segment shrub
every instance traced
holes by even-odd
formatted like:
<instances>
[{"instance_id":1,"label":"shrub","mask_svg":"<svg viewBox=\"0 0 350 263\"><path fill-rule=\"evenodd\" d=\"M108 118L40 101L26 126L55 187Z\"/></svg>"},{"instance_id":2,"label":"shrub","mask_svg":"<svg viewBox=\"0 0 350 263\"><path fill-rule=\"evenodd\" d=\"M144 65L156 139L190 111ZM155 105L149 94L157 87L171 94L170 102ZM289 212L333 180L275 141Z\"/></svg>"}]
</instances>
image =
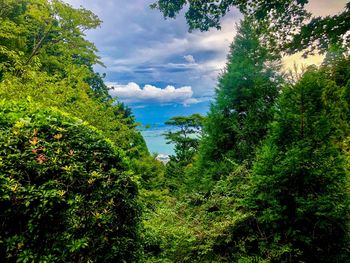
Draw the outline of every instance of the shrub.
<instances>
[{"instance_id":1,"label":"shrub","mask_svg":"<svg viewBox=\"0 0 350 263\"><path fill-rule=\"evenodd\" d=\"M137 191L135 184L129 179L128 162L122 150L117 149L94 128L81 121L54 109L42 109L26 104L0 102L0 258L5 262L136 262L139 250L138 234L139 220L139 207L136 199Z\"/></svg>"}]
</instances>

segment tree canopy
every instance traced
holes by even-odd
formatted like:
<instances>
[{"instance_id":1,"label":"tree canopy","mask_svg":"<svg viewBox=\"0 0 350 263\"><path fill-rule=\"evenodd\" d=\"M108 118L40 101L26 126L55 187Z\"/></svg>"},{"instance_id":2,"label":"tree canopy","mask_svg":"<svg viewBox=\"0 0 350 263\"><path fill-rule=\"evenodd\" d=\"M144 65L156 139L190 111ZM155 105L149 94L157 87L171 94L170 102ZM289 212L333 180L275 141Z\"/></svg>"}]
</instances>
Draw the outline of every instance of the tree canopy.
<instances>
[{"instance_id":1,"label":"tree canopy","mask_svg":"<svg viewBox=\"0 0 350 263\"><path fill-rule=\"evenodd\" d=\"M349 194L348 190L349 170L347 162L348 154L343 150L348 148L347 141L349 130L347 119L348 111L348 103L344 95L346 87L336 84L333 78L324 71L310 68L298 82L295 86L286 88L277 105L278 109L268 138L258 154L254 164L251 189L243 199L244 205L252 215L256 224L254 242L245 245L251 249L247 254L256 255L274 262L347 262L350 258L348 249L349 235ZM245 235L244 240L250 240Z\"/></svg>"},{"instance_id":2,"label":"tree canopy","mask_svg":"<svg viewBox=\"0 0 350 263\"><path fill-rule=\"evenodd\" d=\"M349 53L343 33L347 30L346 12L332 17L322 18L316 23L304 34L307 24L295 28L295 36L286 31L286 35L296 37L300 32L299 42L287 47L293 52L314 41L326 55L322 66L309 68L293 81L279 72L279 52L272 52L266 37L261 34L269 33L272 40L279 44L278 33L265 26L276 17L259 18L248 10L239 28L229 53L226 66L219 78L215 97L205 121L198 149L191 161L182 168L170 161L165 172L166 185L172 190L150 216L146 224L154 246L149 251L150 263L159 259L172 262L325 262L349 262L349 203L349 104ZM165 5L155 7L166 10L165 16L172 17L187 3L189 8L187 16L198 28L203 21L203 29L222 15L217 7L224 4L246 4L257 10L262 2L267 5L269 1L157 1ZM285 3L281 11L294 3L303 9L306 2L288 1L270 1L272 8L276 2ZM310 31L320 34L309 41ZM193 16L189 15L196 7L198 12ZM321 39L324 35L327 43L323 45ZM327 20L321 29L317 27ZM345 46L339 45L343 38ZM315 47L311 46L309 51L315 51ZM178 117L179 124L184 120ZM338 39L329 40L332 36ZM289 26L289 21L283 21Z\"/></svg>"},{"instance_id":3,"label":"tree canopy","mask_svg":"<svg viewBox=\"0 0 350 263\"><path fill-rule=\"evenodd\" d=\"M323 53L332 45L344 45L349 47L350 40L348 34L350 29L349 22L349 3L341 14L333 16L321 17L317 17L310 19L311 15L305 8L309 0L226 0L219 1L213 0L180 0L176 1L168 0L159 0L150 6L160 10L166 18L175 18L178 13L183 9L188 7L185 15L190 30L197 29L205 31L213 27L220 29L220 22L223 16L227 14L231 8L238 8L243 15L248 16L258 21L261 30L264 34L265 41L271 50L293 53L304 49L309 46L316 47Z\"/></svg>"},{"instance_id":4,"label":"tree canopy","mask_svg":"<svg viewBox=\"0 0 350 263\"><path fill-rule=\"evenodd\" d=\"M9 262L74 262L85 261L110 262L137 261L140 255L140 203L138 199L138 185L144 188L152 184L152 179L161 175L164 169L149 153L140 132L136 130L135 118L125 105L110 97L103 81L104 75L94 72L93 66L100 63L96 47L85 38L85 31L99 27L101 21L95 14L83 8L74 8L60 0L0 0L0 90L1 114L0 141L2 145L0 154L1 214L3 225L0 230L0 261ZM145 195L154 192L144 190ZM4 101L14 101L12 105Z\"/></svg>"},{"instance_id":5,"label":"tree canopy","mask_svg":"<svg viewBox=\"0 0 350 263\"><path fill-rule=\"evenodd\" d=\"M175 152L166 166L150 155L130 108L116 99L112 99L103 80L105 75L94 71L94 65L100 64L96 47L85 38L85 31L97 28L101 22L97 16L83 8L74 8L60 0L0 0L0 262L251 262L278 263L310 262L335 263L350 262L349 122L350 80L349 36L349 3L343 12L333 16L312 18L305 8L309 0L159 0L152 6L161 10L166 17L174 17L184 8L188 8L186 16L190 29L207 30L212 27L220 28L220 20L233 8L238 8L244 16L231 46L226 65L219 77L215 95L207 117L197 114L173 117L166 124L174 128L164 135L168 142L174 144ZM309 53L326 52L325 60L320 67L310 66L292 81L280 69L281 52L293 53L300 50Z\"/></svg>"},{"instance_id":6,"label":"tree canopy","mask_svg":"<svg viewBox=\"0 0 350 263\"><path fill-rule=\"evenodd\" d=\"M97 50L94 44L85 39L85 31L97 28L101 22L95 14L83 8L76 9L60 0L47 1L43 0L22 0L18 1L10 0L0 0L0 21L1 25L0 32L0 77L7 72L12 73L17 76L22 76L34 70L44 71L48 74L60 78L64 78L70 75L71 67L68 65L79 66L82 70L84 67L84 77L94 90L106 96L107 94L107 89L103 82L97 81L102 77L98 74L93 72L92 66L97 63L101 63L96 53Z\"/></svg>"}]
</instances>

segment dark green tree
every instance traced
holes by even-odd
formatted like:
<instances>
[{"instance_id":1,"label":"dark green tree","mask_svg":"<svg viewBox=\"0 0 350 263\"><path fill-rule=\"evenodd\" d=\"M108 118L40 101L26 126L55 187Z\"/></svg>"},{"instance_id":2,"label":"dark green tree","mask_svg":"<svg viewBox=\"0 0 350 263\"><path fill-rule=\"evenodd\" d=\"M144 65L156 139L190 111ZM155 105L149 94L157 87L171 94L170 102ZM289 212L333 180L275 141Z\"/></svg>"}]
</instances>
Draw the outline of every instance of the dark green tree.
<instances>
[{"instance_id":1,"label":"dark green tree","mask_svg":"<svg viewBox=\"0 0 350 263\"><path fill-rule=\"evenodd\" d=\"M249 215L248 220L235 226L232 231L235 244L243 242L246 255L259 257L270 262L349 262L349 194L348 187L349 183L348 148L349 125L347 120L348 112L348 102L345 97L345 87L337 84L331 77L322 70L311 68L295 86L285 88L282 96L277 104L276 115L269 137L260 151L254 164L251 181L252 186L243 200L243 204Z\"/></svg>"},{"instance_id":2,"label":"dark green tree","mask_svg":"<svg viewBox=\"0 0 350 263\"><path fill-rule=\"evenodd\" d=\"M252 21L246 19L242 21L237 34L231 48L226 68L220 77L218 87L216 91L216 100L211 106L206 123L204 127L204 134L201 144L200 153L202 161L204 167L216 166L217 162L225 161L228 158L235 162L242 162L246 160L250 163L254 157L255 149L265 137L268 126L273 116L272 108L274 101L278 94L279 80L280 78L277 72L278 68L278 60L260 45L259 36ZM225 166L221 166L219 170L223 172Z\"/></svg>"},{"instance_id":3,"label":"dark green tree","mask_svg":"<svg viewBox=\"0 0 350 263\"><path fill-rule=\"evenodd\" d=\"M199 114L195 114L188 116L177 116L172 118L165 123L168 125L174 126L174 130L168 132L164 134L168 144L169 143L174 144L175 155L170 156L170 160L166 166L166 182L171 191L177 189L184 184L186 167L192 162L194 157L198 150L200 138L201 138L202 127L205 119L206 118Z\"/></svg>"}]
</instances>

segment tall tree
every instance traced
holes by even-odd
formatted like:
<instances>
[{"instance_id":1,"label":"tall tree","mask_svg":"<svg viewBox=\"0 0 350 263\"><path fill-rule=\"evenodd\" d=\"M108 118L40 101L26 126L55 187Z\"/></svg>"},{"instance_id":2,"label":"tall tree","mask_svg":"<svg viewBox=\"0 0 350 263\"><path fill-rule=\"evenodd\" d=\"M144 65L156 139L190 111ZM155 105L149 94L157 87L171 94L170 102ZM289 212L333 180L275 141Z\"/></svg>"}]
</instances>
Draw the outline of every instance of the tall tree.
<instances>
[{"instance_id":1,"label":"tall tree","mask_svg":"<svg viewBox=\"0 0 350 263\"><path fill-rule=\"evenodd\" d=\"M259 256L264 259L273 262L346 262L350 260L348 248L349 242L349 194L348 190L349 176L347 139L349 135L349 126L347 121L348 105L345 95L345 86L337 85L334 80L322 71L311 68L296 85L285 89L277 107L276 116L270 135L258 155L257 159L254 164L251 189L244 199L244 205L251 216L250 226L254 229L255 233L242 231L233 239L240 237L245 243L246 252L251 256Z\"/></svg>"},{"instance_id":2,"label":"tall tree","mask_svg":"<svg viewBox=\"0 0 350 263\"><path fill-rule=\"evenodd\" d=\"M226 68L220 77L218 87L216 91L216 100L212 105L208 115L208 119L204 128L204 135L202 140L200 153L204 165L217 162L229 158L236 162L241 162L245 160L252 161L256 148L264 138L273 115L272 108L275 99L278 94L279 78L277 71L278 67L278 60L268 52L265 48L260 45L259 37L254 24L255 23L247 19L242 21L237 34L231 48Z\"/></svg>"}]
</instances>

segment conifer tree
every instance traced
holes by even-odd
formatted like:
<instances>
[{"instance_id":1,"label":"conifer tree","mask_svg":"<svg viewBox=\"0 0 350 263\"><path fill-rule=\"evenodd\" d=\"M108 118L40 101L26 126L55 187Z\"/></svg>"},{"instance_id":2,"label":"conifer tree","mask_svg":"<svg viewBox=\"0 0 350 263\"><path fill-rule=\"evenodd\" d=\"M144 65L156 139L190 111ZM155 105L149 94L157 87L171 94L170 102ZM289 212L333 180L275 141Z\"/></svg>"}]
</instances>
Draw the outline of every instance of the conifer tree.
<instances>
[{"instance_id":1,"label":"conifer tree","mask_svg":"<svg viewBox=\"0 0 350 263\"><path fill-rule=\"evenodd\" d=\"M345 97L345 87L337 84L323 71L311 68L296 85L285 89L282 96L277 105L276 116L270 135L259 153L253 167L252 186L248 195L244 200L244 205L253 217L250 221L255 231L254 235L241 232L241 240L254 240L245 244L247 254L258 256L270 262L349 262L348 239L349 230L348 226L349 218L349 193L347 188L349 180L349 170L346 153L348 149L346 139L349 135L347 119L348 107Z\"/></svg>"},{"instance_id":2,"label":"conifer tree","mask_svg":"<svg viewBox=\"0 0 350 263\"><path fill-rule=\"evenodd\" d=\"M258 34L254 25L254 21L246 18L239 26L237 35L231 47L226 68L220 77L218 87L216 91L216 100L211 106L208 116L207 122L204 128L204 137L201 146L201 157L204 163L211 164L206 160L210 160L214 163L228 158L239 163L247 159L249 163L254 155L255 148L261 141L265 137L268 124L272 119L272 113L271 109L275 99L278 94L278 87L279 77L277 72L278 64L278 59L270 54L260 43Z\"/></svg>"}]
</instances>

